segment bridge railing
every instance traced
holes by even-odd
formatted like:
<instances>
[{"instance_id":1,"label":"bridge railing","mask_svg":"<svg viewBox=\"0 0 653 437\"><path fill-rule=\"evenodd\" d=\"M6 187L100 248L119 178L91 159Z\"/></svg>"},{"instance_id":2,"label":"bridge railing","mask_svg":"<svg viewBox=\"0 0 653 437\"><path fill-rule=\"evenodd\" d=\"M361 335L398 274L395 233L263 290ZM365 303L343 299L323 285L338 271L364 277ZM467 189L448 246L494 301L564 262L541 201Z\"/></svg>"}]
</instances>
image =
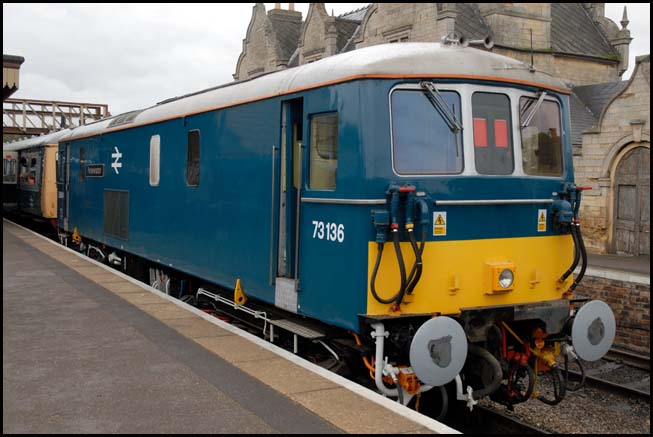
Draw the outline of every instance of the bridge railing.
<instances>
[{"instance_id":1,"label":"bridge railing","mask_svg":"<svg viewBox=\"0 0 653 437\"><path fill-rule=\"evenodd\" d=\"M107 104L101 104L70 102L51 101L27 99L8 99L3 102L3 134L24 135L38 135L57 130L84 125L110 116Z\"/></svg>"}]
</instances>

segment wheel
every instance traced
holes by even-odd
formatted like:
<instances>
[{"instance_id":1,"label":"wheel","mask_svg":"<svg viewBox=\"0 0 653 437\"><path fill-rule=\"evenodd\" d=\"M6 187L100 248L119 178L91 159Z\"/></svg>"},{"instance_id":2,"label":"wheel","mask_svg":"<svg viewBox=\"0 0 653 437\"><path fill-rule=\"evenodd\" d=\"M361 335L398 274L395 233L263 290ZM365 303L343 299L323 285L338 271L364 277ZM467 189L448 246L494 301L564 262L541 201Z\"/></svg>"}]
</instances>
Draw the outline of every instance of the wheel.
<instances>
[{"instance_id":1,"label":"wheel","mask_svg":"<svg viewBox=\"0 0 653 437\"><path fill-rule=\"evenodd\" d=\"M192 306L197 306L197 301L194 295L190 294L186 294L185 296L184 294L180 300L185 303Z\"/></svg>"},{"instance_id":2,"label":"wheel","mask_svg":"<svg viewBox=\"0 0 653 437\"><path fill-rule=\"evenodd\" d=\"M446 417L449 407L449 396L445 386L440 386L432 388L432 389L414 396L408 404L408 407L413 409L427 416L439 421Z\"/></svg>"}]
</instances>

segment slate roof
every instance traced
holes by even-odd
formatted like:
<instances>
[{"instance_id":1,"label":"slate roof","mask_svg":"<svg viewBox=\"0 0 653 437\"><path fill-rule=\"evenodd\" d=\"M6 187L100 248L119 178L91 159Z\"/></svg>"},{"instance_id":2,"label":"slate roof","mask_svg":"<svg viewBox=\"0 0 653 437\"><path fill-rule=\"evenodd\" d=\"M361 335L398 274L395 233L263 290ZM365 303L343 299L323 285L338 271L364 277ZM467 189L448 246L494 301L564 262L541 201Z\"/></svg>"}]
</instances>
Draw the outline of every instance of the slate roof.
<instances>
[{"instance_id":1,"label":"slate roof","mask_svg":"<svg viewBox=\"0 0 653 437\"><path fill-rule=\"evenodd\" d=\"M603 32L594 22L581 3L551 3L551 43L553 51L562 53L577 54L601 57L613 57L618 55L615 49L610 45Z\"/></svg>"},{"instance_id":2,"label":"slate roof","mask_svg":"<svg viewBox=\"0 0 653 437\"><path fill-rule=\"evenodd\" d=\"M572 144L582 144L582 132L583 132L598 124L601 113L614 96L621 92L627 85L629 81L618 81L599 84L573 87L570 99L571 113L571 130Z\"/></svg>"},{"instance_id":3,"label":"slate roof","mask_svg":"<svg viewBox=\"0 0 653 437\"><path fill-rule=\"evenodd\" d=\"M368 6L357 9L344 14L339 15L338 18L352 21L356 21L361 22L363 19L370 5L368 5Z\"/></svg>"},{"instance_id":4,"label":"slate roof","mask_svg":"<svg viewBox=\"0 0 653 437\"><path fill-rule=\"evenodd\" d=\"M571 124L571 139L573 145L582 145L582 133L596 125L598 122L598 116L595 117L594 115L580 98L573 93L570 96Z\"/></svg>"},{"instance_id":5,"label":"slate roof","mask_svg":"<svg viewBox=\"0 0 653 437\"><path fill-rule=\"evenodd\" d=\"M460 34L471 40L483 39L487 36L492 33L490 28L481 15L478 5L475 3L456 3L457 15L454 30Z\"/></svg>"},{"instance_id":6,"label":"slate roof","mask_svg":"<svg viewBox=\"0 0 653 437\"><path fill-rule=\"evenodd\" d=\"M602 111L610 100L613 97L624 89L628 82L629 81L615 81L617 82L612 82L583 86L572 87L572 90L589 108L596 117L599 117Z\"/></svg>"},{"instance_id":7,"label":"slate roof","mask_svg":"<svg viewBox=\"0 0 653 437\"><path fill-rule=\"evenodd\" d=\"M281 14L273 13L269 13L268 18L274 30L281 53L279 53L281 59L289 60L297 47L301 32L302 22L301 20L294 20Z\"/></svg>"},{"instance_id":8,"label":"slate roof","mask_svg":"<svg viewBox=\"0 0 653 437\"><path fill-rule=\"evenodd\" d=\"M335 22L337 31L337 41L336 43L338 52L341 52L344 47L359 26L359 22L338 18L337 17Z\"/></svg>"}]
</instances>

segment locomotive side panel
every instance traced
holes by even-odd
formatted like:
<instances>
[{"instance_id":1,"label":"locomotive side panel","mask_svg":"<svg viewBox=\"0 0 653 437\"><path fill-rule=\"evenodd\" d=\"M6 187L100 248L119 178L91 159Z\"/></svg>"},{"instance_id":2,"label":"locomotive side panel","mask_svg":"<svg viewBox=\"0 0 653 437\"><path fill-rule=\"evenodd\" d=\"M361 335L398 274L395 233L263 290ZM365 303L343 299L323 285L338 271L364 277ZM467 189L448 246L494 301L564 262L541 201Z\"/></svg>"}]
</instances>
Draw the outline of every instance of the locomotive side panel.
<instances>
[{"instance_id":1,"label":"locomotive side panel","mask_svg":"<svg viewBox=\"0 0 653 437\"><path fill-rule=\"evenodd\" d=\"M237 107L114 132L70 142L70 229L76 228L81 235L154 261L226 286L233 286L237 277L241 277L248 293L264 300L270 300L267 266L253 260L266 259L269 248L270 171L271 147L278 139L279 104L268 100L254 105ZM128 209L120 214L127 227L127 233L106 232L106 208L124 207L124 203L105 205L105 195L107 191L126 193ZM199 132L199 177L195 185L189 185L187 177L189 132ZM160 139L160 172L158 186L151 186L149 180L151 138L158 135ZM90 178L83 175L88 165L104 165L104 176ZM80 152L84 159L80 164Z\"/></svg>"}]
</instances>

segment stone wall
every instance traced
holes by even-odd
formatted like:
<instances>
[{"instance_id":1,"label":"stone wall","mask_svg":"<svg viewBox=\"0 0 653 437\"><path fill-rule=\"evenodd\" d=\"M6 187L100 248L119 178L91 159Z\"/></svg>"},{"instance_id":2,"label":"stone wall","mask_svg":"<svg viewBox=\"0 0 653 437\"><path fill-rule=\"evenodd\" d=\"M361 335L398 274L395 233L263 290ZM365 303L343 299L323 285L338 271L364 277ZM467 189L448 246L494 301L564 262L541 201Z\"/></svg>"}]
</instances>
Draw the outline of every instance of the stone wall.
<instances>
[{"instance_id":1,"label":"stone wall","mask_svg":"<svg viewBox=\"0 0 653 437\"><path fill-rule=\"evenodd\" d=\"M362 29L356 40L356 48L360 48L370 46L387 43L391 40L408 36L408 41L433 42L439 42L441 36L435 24L437 19L437 9L435 3L374 3L361 24Z\"/></svg>"},{"instance_id":2,"label":"stone wall","mask_svg":"<svg viewBox=\"0 0 653 437\"><path fill-rule=\"evenodd\" d=\"M329 16L323 3L311 3L307 16L302 29L302 34L298 45L300 52L299 64L304 64L308 62L320 59L337 54L336 43L337 31L335 27L335 19Z\"/></svg>"},{"instance_id":3,"label":"stone wall","mask_svg":"<svg viewBox=\"0 0 653 437\"><path fill-rule=\"evenodd\" d=\"M582 154L574 157L575 177L577 185L591 186L592 190L584 193L580 216L583 222L583 232L588 250L594 253L609 253L612 244L613 202L614 202L613 183L614 172L621 158L633 147L650 147L650 61L638 62L630 82L626 89L607 106L598 128L583 135Z\"/></svg>"},{"instance_id":4,"label":"stone wall","mask_svg":"<svg viewBox=\"0 0 653 437\"><path fill-rule=\"evenodd\" d=\"M500 3L479 3L480 12L493 31L497 44L526 49L531 48L531 30L532 35L533 49L551 49L551 3L514 3L510 4Z\"/></svg>"},{"instance_id":5,"label":"stone wall","mask_svg":"<svg viewBox=\"0 0 653 437\"><path fill-rule=\"evenodd\" d=\"M611 307L615 315L617 327L617 331L614 346L619 349L645 355L650 355L650 284L631 282L621 280L596 277L586 275L576 290L577 294L585 295L593 299L598 299L603 301Z\"/></svg>"},{"instance_id":6,"label":"stone wall","mask_svg":"<svg viewBox=\"0 0 653 437\"><path fill-rule=\"evenodd\" d=\"M536 69L545 72L562 80L570 86L579 86L618 81L622 79L619 74L619 63L612 61L601 62L596 59L587 59L579 57L560 55L549 53L534 53L533 60ZM516 59L528 64L531 64L531 55L529 51L519 51L502 47L495 47L492 52Z\"/></svg>"},{"instance_id":7,"label":"stone wall","mask_svg":"<svg viewBox=\"0 0 653 437\"><path fill-rule=\"evenodd\" d=\"M267 19L264 5L259 3L254 6L251 20L247 32L246 37L243 41L243 50L239 58L234 77L235 80L244 79L269 70L269 46L271 42L266 34L266 23Z\"/></svg>"}]
</instances>

